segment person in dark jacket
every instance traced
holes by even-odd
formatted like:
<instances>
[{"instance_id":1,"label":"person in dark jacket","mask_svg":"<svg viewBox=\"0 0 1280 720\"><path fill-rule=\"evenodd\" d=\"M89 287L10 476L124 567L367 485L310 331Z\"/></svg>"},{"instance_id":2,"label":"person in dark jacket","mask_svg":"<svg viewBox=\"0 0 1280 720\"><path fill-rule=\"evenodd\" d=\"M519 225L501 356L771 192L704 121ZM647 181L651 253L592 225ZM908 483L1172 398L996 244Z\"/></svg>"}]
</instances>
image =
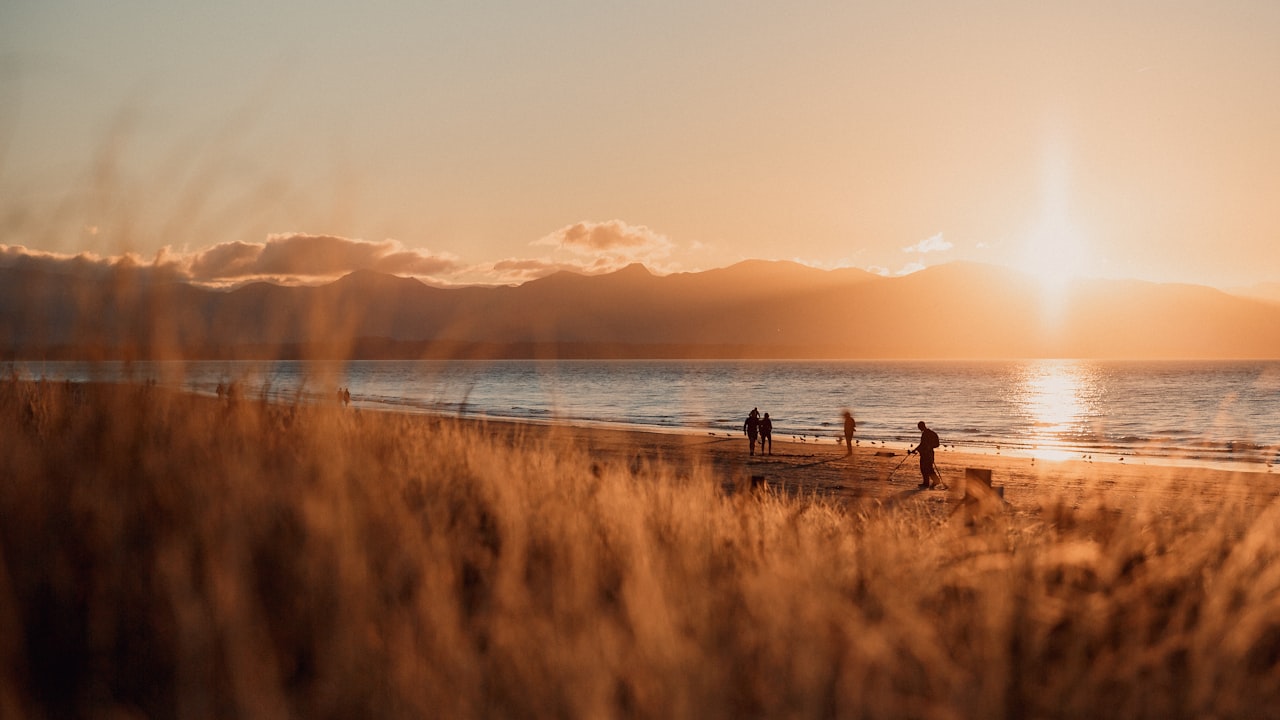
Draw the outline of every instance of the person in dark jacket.
<instances>
[{"instance_id":1,"label":"person in dark jacket","mask_svg":"<svg viewBox=\"0 0 1280 720\"><path fill-rule=\"evenodd\" d=\"M748 436L749 442L750 454L754 456L754 451L760 427L760 418L758 409L753 409L748 416L743 427L744 433Z\"/></svg>"},{"instance_id":2,"label":"person in dark jacket","mask_svg":"<svg viewBox=\"0 0 1280 720\"><path fill-rule=\"evenodd\" d=\"M920 421L917 426L921 431L921 440L915 449L908 452L909 455L914 452L920 454L920 467L922 479L919 489L929 489L937 485L940 479L935 466L934 450L941 444L937 433L928 427L924 421Z\"/></svg>"}]
</instances>

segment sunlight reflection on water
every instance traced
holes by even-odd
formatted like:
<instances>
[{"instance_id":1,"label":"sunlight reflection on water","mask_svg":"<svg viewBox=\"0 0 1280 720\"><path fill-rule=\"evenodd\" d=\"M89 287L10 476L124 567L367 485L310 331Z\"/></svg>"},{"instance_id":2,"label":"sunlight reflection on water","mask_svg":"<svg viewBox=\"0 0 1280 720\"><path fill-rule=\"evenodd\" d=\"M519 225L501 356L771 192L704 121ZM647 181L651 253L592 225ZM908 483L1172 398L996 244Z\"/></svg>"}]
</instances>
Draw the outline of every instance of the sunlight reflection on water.
<instances>
[{"instance_id":1,"label":"sunlight reflection on water","mask_svg":"<svg viewBox=\"0 0 1280 720\"><path fill-rule=\"evenodd\" d=\"M1096 436L1098 432L1099 406L1102 390L1098 366L1087 361L1071 360L1039 360L1027 362L1020 366L1016 384L1011 388L1013 404L1021 409L1027 432L1024 442L1030 446L1037 457L1059 460L1078 455L1069 439L1081 439Z\"/></svg>"}]
</instances>

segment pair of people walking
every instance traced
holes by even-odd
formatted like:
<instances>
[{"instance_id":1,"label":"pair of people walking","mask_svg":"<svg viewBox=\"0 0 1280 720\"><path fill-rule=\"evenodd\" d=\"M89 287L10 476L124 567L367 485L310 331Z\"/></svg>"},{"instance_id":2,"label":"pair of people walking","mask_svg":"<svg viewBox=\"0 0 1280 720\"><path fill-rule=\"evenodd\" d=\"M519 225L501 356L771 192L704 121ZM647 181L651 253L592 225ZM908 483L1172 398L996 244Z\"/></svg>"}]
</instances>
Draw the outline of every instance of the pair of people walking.
<instances>
[{"instance_id":1,"label":"pair of people walking","mask_svg":"<svg viewBox=\"0 0 1280 720\"><path fill-rule=\"evenodd\" d=\"M762 418L757 407L752 409L744 423L743 430L749 440L749 454L754 456L758 439L761 455L766 454L766 446L768 454L772 455L772 421L768 412L764 413Z\"/></svg>"}]
</instances>

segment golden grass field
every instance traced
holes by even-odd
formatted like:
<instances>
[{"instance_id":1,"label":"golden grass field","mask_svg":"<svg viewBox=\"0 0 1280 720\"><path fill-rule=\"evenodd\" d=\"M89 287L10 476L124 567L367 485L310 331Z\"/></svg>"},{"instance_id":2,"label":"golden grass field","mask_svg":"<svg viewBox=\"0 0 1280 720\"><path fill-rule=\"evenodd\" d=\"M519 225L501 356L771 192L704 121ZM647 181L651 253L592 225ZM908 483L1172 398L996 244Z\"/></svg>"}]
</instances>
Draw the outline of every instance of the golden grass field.
<instances>
[{"instance_id":1,"label":"golden grass field","mask_svg":"<svg viewBox=\"0 0 1280 720\"><path fill-rule=\"evenodd\" d=\"M1280 489L1275 475L1111 463L1059 463L940 453L945 476L975 463L992 468L1009 504L970 513L956 491L919 493L911 461L888 482L901 457L779 442L774 456L747 458L745 439L478 423L332 407L265 405L251 399L228 402L137 385L75 385L0 381L0 717L641 718L1223 718L1280 716Z\"/></svg>"}]
</instances>

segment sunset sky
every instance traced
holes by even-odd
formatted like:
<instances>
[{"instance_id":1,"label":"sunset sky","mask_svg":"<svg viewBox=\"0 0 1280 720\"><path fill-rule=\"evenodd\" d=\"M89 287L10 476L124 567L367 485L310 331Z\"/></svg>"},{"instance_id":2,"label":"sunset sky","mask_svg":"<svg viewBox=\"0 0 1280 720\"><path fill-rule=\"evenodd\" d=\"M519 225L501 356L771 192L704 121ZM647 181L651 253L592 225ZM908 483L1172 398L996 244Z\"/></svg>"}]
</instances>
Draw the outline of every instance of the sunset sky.
<instances>
[{"instance_id":1,"label":"sunset sky","mask_svg":"<svg viewBox=\"0 0 1280 720\"><path fill-rule=\"evenodd\" d=\"M518 282L560 267L600 272L637 260L660 272L708 269L748 258L791 259L822 267L852 266L891 275L959 259L1009 265L1034 271L1237 286L1280 281L1280 4L1274 0L1182 2L870 2L749 4L725 2L176 2L8 0L0 10L0 261L32 253L57 259L86 251L106 261L127 252L206 282L327 275L367 266L444 283Z\"/></svg>"}]
</instances>

